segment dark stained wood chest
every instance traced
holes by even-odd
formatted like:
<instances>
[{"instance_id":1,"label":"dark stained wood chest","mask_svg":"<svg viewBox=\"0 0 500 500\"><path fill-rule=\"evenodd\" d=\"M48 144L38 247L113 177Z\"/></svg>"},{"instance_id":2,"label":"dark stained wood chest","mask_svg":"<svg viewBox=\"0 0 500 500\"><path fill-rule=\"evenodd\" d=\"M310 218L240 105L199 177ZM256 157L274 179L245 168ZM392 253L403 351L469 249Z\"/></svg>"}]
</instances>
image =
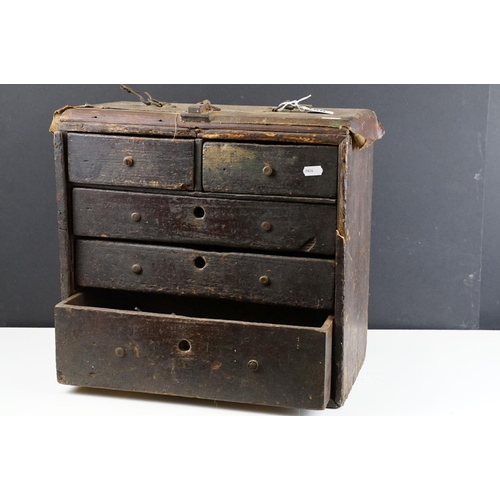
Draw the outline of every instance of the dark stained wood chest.
<instances>
[{"instance_id":1,"label":"dark stained wood chest","mask_svg":"<svg viewBox=\"0 0 500 500\"><path fill-rule=\"evenodd\" d=\"M55 147L62 302L55 307L57 379L63 384L296 408L319 409L343 405L364 361L366 346L369 271L373 144L384 132L372 110L332 109L333 115L289 111L275 112L269 107L226 106L190 108L189 104L167 104L160 107L131 102L65 107L55 113L52 128Z\"/></svg>"}]
</instances>

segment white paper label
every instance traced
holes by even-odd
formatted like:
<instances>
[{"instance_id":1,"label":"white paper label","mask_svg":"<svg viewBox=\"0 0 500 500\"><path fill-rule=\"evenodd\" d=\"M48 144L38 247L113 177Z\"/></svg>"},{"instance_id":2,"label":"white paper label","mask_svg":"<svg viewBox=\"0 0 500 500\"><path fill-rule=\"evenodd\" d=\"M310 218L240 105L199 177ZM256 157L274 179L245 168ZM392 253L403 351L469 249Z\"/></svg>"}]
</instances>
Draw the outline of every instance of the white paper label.
<instances>
[{"instance_id":1,"label":"white paper label","mask_svg":"<svg viewBox=\"0 0 500 500\"><path fill-rule=\"evenodd\" d=\"M308 166L304 167L303 172L305 176L321 176L323 172L323 168L320 166Z\"/></svg>"}]
</instances>

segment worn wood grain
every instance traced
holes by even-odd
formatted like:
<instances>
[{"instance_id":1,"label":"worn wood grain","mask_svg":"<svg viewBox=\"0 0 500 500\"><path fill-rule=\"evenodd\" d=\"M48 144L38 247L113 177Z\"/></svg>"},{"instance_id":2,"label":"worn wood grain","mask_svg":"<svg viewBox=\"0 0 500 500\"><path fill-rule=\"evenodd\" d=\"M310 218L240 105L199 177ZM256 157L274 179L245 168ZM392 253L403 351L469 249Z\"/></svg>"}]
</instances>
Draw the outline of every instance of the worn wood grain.
<instances>
[{"instance_id":1,"label":"worn wood grain","mask_svg":"<svg viewBox=\"0 0 500 500\"><path fill-rule=\"evenodd\" d=\"M337 187L337 147L321 146L252 144L206 142L203 149L203 189L208 192L248 193L335 198ZM305 176L303 168L311 166L321 167L322 175Z\"/></svg>"},{"instance_id":2,"label":"worn wood grain","mask_svg":"<svg viewBox=\"0 0 500 500\"><path fill-rule=\"evenodd\" d=\"M95 186L97 185L79 183L78 185L73 185L74 188L82 188L101 189L111 191L121 191L156 194L173 195L178 195L196 198L204 198L208 197L212 198L257 201L267 201L286 202L298 204L313 204L336 205L336 199L326 198L298 197L289 196L269 195L245 194L223 193L206 193L202 191L194 191L172 190L153 188L129 186Z\"/></svg>"},{"instance_id":3,"label":"worn wood grain","mask_svg":"<svg viewBox=\"0 0 500 500\"><path fill-rule=\"evenodd\" d=\"M323 409L330 398L331 318L320 328L312 328L204 319L131 311L122 311L73 305L71 300L56 306L56 352L58 381L63 384L209 399L217 401L229 401L295 408ZM248 366L257 367L253 372Z\"/></svg>"},{"instance_id":4,"label":"worn wood grain","mask_svg":"<svg viewBox=\"0 0 500 500\"><path fill-rule=\"evenodd\" d=\"M210 140L253 142L257 141L264 143L275 142L301 144L336 145L343 141L350 132L346 129L339 129L335 128L330 130L317 127L293 127L294 132L290 132L290 128L285 126L266 126L264 130L256 130L255 125L241 124L236 124L236 130L228 130L227 125L191 123L187 125L194 128L185 128L182 122L173 121L171 127L164 124L155 124L151 125L135 123L124 124L100 122L96 120L90 121L89 117L77 117L81 120L70 121L66 119L58 128L62 132L71 132L101 134L127 134L146 137L150 136L170 138L198 138ZM136 121L137 116L133 116Z\"/></svg>"},{"instance_id":5,"label":"worn wood grain","mask_svg":"<svg viewBox=\"0 0 500 500\"><path fill-rule=\"evenodd\" d=\"M166 293L180 295L225 298L260 303L288 305L318 309L329 309L333 308L334 284L334 261L326 259L289 257L239 253L224 253L159 246L95 240L77 240L76 245L76 280L79 286ZM133 271L133 265L140 266L139 273ZM267 283L261 283L262 277L267 277Z\"/></svg>"},{"instance_id":6,"label":"worn wood grain","mask_svg":"<svg viewBox=\"0 0 500 500\"><path fill-rule=\"evenodd\" d=\"M141 137L128 137L70 133L68 137L68 157L69 179L72 183L81 184L132 186L167 189L192 190L194 185L194 141L189 139L161 139Z\"/></svg>"},{"instance_id":7,"label":"worn wood grain","mask_svg":"<svg viewBox=\"0 0 500 500\"><path fill-rule=\"evenodd\" d=\"M70 303L77 305L123 310L133 310L151 313L170 314L194 318L217 319L257 323L270 323L282 325L314 327L319 328L324 324L330 313L324 310L300 308L289 306L268 305L217 298L195 297L157 293L134 292L126 290L117 290L94 288L85 288L84 292L76 294Z\"/></svg>"},{"instance_id":8,"label":"worn wood grain","mask_svg":"<svg viewBox=\"0 0 500 500\"><path fill-rule=\"evenodd\" d=\"M334 109L334 117L311 113L290 112L276 113L271 111L270 107L220 105L221 111L210 113L210 121L206 123L183 121L180 115L188 109L189 104L173 104L160 108L129 102L86 105L82 107L67 107L56 113L57 119L51 128L63 131L83 131L95 133L114 133L135 134L147 136L195 136L200 133L222 130L248 132L245 140L265 141L268 135L275 135L273 141L286 141L295 134L294 142L309 142L312 137L322 138L327 143L331 143L333 137L340 141L349 135L355 139L356 147L361 147L365 144L369 145L383 136L384 131L373 111L354 109Z\"/></svg>"},{"instance_id":9,"label":"worn wood grain","mask_svg":"<svg viewBox=\"0 0 500 500\"><path fill-rule=\"evenodd\" d=\"M332 399L329 406L338 407L344 404L357 377L365 358L367 343L369 283L372 187L373 175L373 145L361 150L353 149L350 139L341 146L342 164L339 177L337 246L336 257L337 264L335 281L336 295L335 299L334 358L332 380Z\"/></svg>"},{"instance_id":10,"label":"worn wood grain","mask_svg":"<svg viewBox=\"0 0 500 500\"><path fill-rule=\"evenodd\" d=\"M73 238L69 208L71 195L67 180L67 174L65 154L65 136L60 132L55 132L53 137L55 166L57 213L59 247L60 279L61 299L65 299L74 293L73 241Z\"/></svg>"},{"instance_id":11,"label":"worn wood grain","mask_svg":"<svg viewBox=\"0 0 500 500\"><path fill-rule=\"evenodd\" d=\"M152 241L171 243L207 245L276 251L331 255L335 253L336 205L300 204L288 202L253 201L204 197L196 198L185 196L135 193L94 189L75 188L73 192L73 209L74 233L79 236Z\"/></svg>"},{"instance_id":12,"label":"worn wood grain","mask_svg":"<svg viewBox=\"0 0 500 500\"><path fill-rule=\"evenodd\" d=\"M303 130L300 132L291 132L289 127L269 127L264 131L248 129L248 124L245 129L241 124L234 129L217 128L213 126L207 130L199 130L196 136L206 140L220 141L256 142L263 143L289 143L301 145L313 144L318 145L338 145L344 140L347 134L346 130L329 131L314 129ZM300 130L300 127L294 127L293 131Z\"/></svg>"},{"instance_id":13,"label":"worn wood grain","mask_svg":"<svg viewBox=\"0 0 500 500\"><path fill-rule=\"evenodd\" d=\"M203 140L201 139L196 139L194 142L194 191L202 191L202 162Z\"/></svg>"},{"instance_id":14,"label":"worn wood grain","mask_svg":"<svg viewBox=\"0 0 500 500\"><path fill-rule=\"evenodd\" d=\"M61 109L54 120L62 297L67 298L78 286L83 292L56 307L56 345L59 382L68 384L303 408L339 407L344 404L363 363L366 350L373 142L384 134L373 112L366 110L335 110L335 117L293 112L273 113L270 107L224 107L210 114L208 123L181 120L185 105L169 104L160 109L129 102ZM304 167L322 166L321 176L304 176ZM258 371L249 371L247 361L258 358Z\"/></svg>"}]
</instances>

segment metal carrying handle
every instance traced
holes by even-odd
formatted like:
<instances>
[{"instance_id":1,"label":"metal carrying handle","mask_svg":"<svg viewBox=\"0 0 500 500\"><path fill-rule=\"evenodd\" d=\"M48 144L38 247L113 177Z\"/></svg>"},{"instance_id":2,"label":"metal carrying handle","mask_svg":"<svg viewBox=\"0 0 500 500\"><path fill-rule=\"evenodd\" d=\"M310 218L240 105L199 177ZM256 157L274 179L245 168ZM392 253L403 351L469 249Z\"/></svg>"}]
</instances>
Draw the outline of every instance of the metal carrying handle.
<instances>
[{"instance_id":1,"label":"metal carrying handle","mask_svg":"<svg viewBox=\"0 0 500 500\"><path fill-rule=\"evenodd\" d=\"M147 96L147 100L139 93L135 91L129 87L123 84L120 84L120 88L126 92L134 95L138 97L142 103L149 106L149 105L153 105L159 107L163 107L163 103L155 99L147 92L142 92Z\"/></svg>"},{"instance_id":2,"label":"metal carrying handle","mask_svg":"<svg viewBox=\"0 0 500 500\"><path fill-rule=\"evenodd\" d=\"M314 108L310 105L299 104L303 101L308 99L312 96L309 95L300 99L284 101L275 108L272 109L273 112L281 112L287 110L297 110L301 112L310 113L326 114L333 115L334 112L327 110L316 108Z\"/></svg>"},{"instance_id":3,"label":"metal carrying handle","mask_svg":"<svg viewBox=\"0 0 500 500\"><path fill-rule=\"evenodd\" d=\"M286 109L291 110L298 109L298 110L303 112L307 111L308 107L303 105L300 105L299 103L310 98L312 96L310 95L307 96L297 100L291 100L285 101L280 104L275 108L272 111L279 112L286 110Z\"/></svg>"}]
</instances>

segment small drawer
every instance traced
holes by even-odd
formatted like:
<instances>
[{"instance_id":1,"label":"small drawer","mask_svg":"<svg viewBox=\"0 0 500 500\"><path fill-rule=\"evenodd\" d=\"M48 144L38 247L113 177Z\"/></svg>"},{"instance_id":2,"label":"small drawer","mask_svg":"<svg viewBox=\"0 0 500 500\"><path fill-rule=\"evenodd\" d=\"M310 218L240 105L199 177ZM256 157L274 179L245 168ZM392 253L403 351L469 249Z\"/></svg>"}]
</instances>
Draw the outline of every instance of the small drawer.
<instances>
[{"instance_id":1,"label":"small drawer","mask_svg":"<svg viewBox=\"0 0 500 500\"><path fill-rule=\"evenodd\" d=\"M243 144L237 143L215 143L206 142L203 147L203 187L206 192L220 192L250 194L335 198L337 191L338 148L333 146L288 145Z\"/></svg>"},{"instance_id":2,"label":"small drawer","mask_svg":"<svg viewBox=\"0 0 500 500\"><path fill-rule=\"evenodd\" d=\"M230 299L259 303L284 305L317 309L333 309L335 261L327 259L273 256L241 253L227 253L160 246L95 240L77 240L75 252L76 284L85 287L95 287L111 289Z\"/></svg>"},{"instance_id":3,"label":"small drawer","mask_svg":"<svg viewBox=\"0 0 500 500\"><path fill-rule=\"evenodd\" d=\"M141 187L154 188L170 190L193 190L194 162L194 141L186 139L182 140L112 136L92 134L70 134L68 136L68 165L70 182L77 184Z\"/></svg>"},{"instance_id":4,"label":"small drawer","mask_svg":"<svg viewBox=\"0 0 500 500\"><path fill-rule=\"evenodd\" d=\"M311 318L311 325L301 326L205 318L184 315L186 307L178 309L166 300L160 301L163 312L148 312L147 307L153 302L147 294L126 295L114 300L101 291L88 291L78 294L57 305L55 311L57 373L60 384L170 395L286 407L313 409L324 409L330 397L332 344L332 318L325 313L322 320ZM196 304L188 303L189 309L196 315Z\"/></svg>"},{"instance_id":5,"label":"small drawer","mask_svg":"<svg viewBox=\"0 0 500 500\"><path fill-rule=\"evenodd\" d=\"M333 255L335 250L336 205L220 199L158 194L151 194L76 188L73 191L73 222L74 232L77 236L152 241L172 243L205 245Z\"/></svg>"}]
</instances>

